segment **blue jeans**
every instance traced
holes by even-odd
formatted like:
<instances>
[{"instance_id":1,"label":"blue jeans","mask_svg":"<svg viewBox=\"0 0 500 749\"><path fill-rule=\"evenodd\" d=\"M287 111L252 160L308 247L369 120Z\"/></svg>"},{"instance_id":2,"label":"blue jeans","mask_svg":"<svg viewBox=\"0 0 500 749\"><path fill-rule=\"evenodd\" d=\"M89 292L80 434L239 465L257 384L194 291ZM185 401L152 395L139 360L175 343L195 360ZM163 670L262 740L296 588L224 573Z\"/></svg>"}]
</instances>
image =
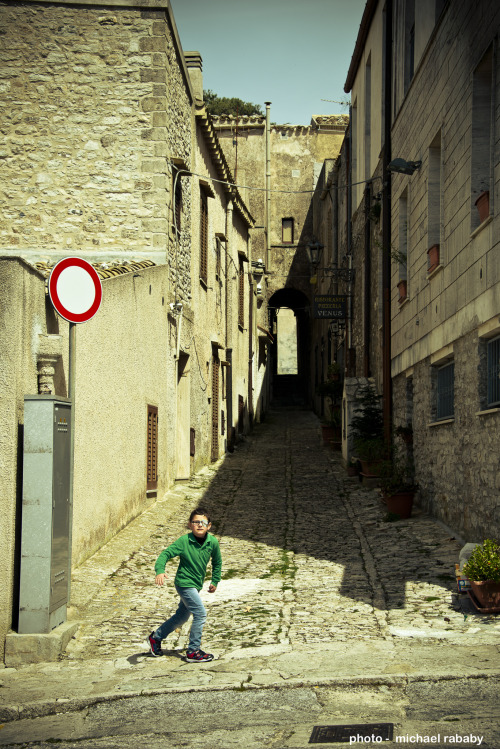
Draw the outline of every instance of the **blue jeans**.
<instances>
[{"instance_id":1,"label":"blue jeans","mask_svg":"<svg viewBox=\"0 0 500 749\"><path fill-rule=\"evenodd\" d=\"M161 640L165 638L172 632L186 623L191 615L193 615L193 620L190 632L188 651L195 651L200 649L203 626L206 620L207 613L197 588L182 588L175 585L176 590L180 597L180 601L177 610L173 616L157 628L153 634L156 639Z\"/></svg>"}]
</instances>

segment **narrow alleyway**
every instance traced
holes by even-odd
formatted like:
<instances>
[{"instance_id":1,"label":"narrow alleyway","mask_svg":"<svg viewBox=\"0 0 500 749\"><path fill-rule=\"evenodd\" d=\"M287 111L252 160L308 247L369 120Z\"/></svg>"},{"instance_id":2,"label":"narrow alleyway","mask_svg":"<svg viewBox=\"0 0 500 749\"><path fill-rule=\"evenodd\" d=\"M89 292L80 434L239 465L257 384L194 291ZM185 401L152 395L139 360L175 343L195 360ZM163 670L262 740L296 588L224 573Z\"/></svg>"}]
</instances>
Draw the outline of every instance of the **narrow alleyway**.
<instances>
[{"instance_id":1,"label":"narrow alleyway","mask_svg":"<svg viewBox=\"0 0 500 749\"><path fill-rule=\"evenodd\" d=\"M498 623L494 617L477 616L466 599L455 596L454 567L461 545L447 530L417 509L409 521L385 522L386 513L376 491L362 487L356 479L347 479L339 454L322 445L318 419L309 411L274 410L234 452L166 495L75 572L71 597L76 606L73 616L82 623L64 658L70 659L122 657L145 654L145 635L169 614L178 601L173 585L177 562L173 559L167 567L168 585L161 590L154 585L154 562L159 552L184 532L190 510L201 503L213 513L213 531L220 541L223 558L223 578L215 595L204 594L209 613L202 646L220 658L237 656L250 647L256 654L273 648L280 652L320 643L327 645L377 640L460 641L472 639L476 645L498 640ZM163 643L167 654L176 655L186 646L188 625Z\"/></svg>"}]
</instances>

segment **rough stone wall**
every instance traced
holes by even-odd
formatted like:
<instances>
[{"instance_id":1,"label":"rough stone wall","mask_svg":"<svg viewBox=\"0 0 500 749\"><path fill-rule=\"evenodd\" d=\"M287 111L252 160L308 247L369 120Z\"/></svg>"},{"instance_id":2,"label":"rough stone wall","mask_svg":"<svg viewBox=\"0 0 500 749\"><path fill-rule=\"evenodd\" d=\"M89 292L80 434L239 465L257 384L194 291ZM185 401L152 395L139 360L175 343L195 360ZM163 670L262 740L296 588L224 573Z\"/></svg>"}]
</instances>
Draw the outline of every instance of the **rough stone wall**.
<instances>
[{"instance_id":1,"label":"rough stone wall","mask_svg":"<svg viewBox=\"0 0 500 749\"><path fill-rule=\"evenodd\" d=\"M1 149L3 190L0 196L0 246L5 253L44 258L73 253L98 259L149 258L161 263L172 257L171 202L172 177L168 157L179 157L191 164L191 102L165 11L13 2L0 5L0 21L3 31L0 53L3 145ZM185 238L181 253L181 267L186 266L189 240ZM184 200L184 214L189 215L189 192Z\"/></svg>"},{"instance_id":2,"label":"rough stone wall","mask_svg":"<svg viewBox=\"0 0 500 749\"><path fill-rule=\"evenodd\" d=\"M432 384L432 370L430 358L418 363L409 378L402 374L393 379L394 425L412 423L416 478L420 488L421 505L469 541L481 541L485 538L498 538L500 534L500 508L498 502L500 483L498 468L498 446L500 442L500 425L497 409L480 413L480 374L477 364L479 342L476 333L470 333L454 343L455 370L455 419L432 423L429 416L434 406L435 393ZM409 390L414 395L410 401Z\"/></svg>"}]
</instances>

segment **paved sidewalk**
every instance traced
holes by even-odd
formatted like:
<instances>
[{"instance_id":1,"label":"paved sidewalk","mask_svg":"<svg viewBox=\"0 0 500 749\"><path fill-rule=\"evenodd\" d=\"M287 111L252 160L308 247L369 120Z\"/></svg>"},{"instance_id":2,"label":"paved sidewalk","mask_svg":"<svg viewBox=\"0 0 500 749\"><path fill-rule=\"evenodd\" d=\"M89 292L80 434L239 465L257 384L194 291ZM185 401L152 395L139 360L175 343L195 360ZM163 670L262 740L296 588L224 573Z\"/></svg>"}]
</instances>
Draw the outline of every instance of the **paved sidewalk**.
<instances>
[{"instance_id":1,"label":"paved sidewalk","mask_svg":"<svg viewBox=\"0 0 500 749\"><path fill-rule=\"evenodd\" d=\"M233 453L166 494L73 573L71 617L79 621L79 629L60 662L0 670L0 720L5 721L76 710L93 703L132 695L201 690L246 689L334 684L341 689L363 684L384 685L427 680L500 677L500 619L476 613L466 597L457 595L453 572L461 544L447 529L417 509L409 520L388 523L378 493L347 477L339 455L322 445L318 420L311 412L274 410ZM154 561L161 550L183 533L190 511L201 502L211 509L214 519L212 531L219 538L223 557L223 578L215 595L203 593L209 611L202 647L216 654L216 660L206 664L187 664L183 660L189 625L163 642L167 657L151 658L145 644L145 636L171 613L178 600L173 586L175 559L167 567L170 583L163 589L154 586Z\"/></svg>"}]
</instances>

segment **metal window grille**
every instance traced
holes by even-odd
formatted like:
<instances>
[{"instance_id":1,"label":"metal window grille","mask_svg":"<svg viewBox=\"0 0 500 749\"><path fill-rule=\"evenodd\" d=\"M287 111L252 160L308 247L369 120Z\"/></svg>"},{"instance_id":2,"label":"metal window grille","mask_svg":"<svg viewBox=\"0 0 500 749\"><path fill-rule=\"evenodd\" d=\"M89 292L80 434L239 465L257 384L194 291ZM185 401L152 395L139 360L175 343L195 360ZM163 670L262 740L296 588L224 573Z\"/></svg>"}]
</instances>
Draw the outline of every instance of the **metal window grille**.
<instances>
[{"instance_id":1,"label":"metal window grille","mask_svg":"<svg viewBox=\"0 0 500 749\"><path fill-rule=\"evenodd\" d=\"M487 403L489 407L500 405L500 337L499 337L488 342L487 349Z\"/></svg>"},{"instance_id":2,"label":"metal window grille","mask_svg":"<svg viewBox=\"0 0 500 749\"><path fill-rule=\"evenodd\" d=\"M205 194L201 192L200 199L200 277L206 284L208 277L208 202Z\"/></svg>"},{"instance_id":3,"label":"metal window grille","mask_svg":"<svg viewBox=\"0 0 500 749\"><path fill-rule=\"evenodd\" d=\"M454 362L441 366L437 371L437 420L442 419L449 418L454 416Z\"/></svg>"},{"instance_id":4,"label":"metal window grille","mask_svg":"<svg viewBox=\"0 0 500 749\"><path fill-rule=\"evenodd\" d=\"M244 327L244 268L243 259L244 258L240 257L239 262L239 293L238 302L239 300L238 309L238 322L239 326Z\"/></svg>"},{"instance_id":5,"label":"metal window grille","mask_svg":"<svg viewBox=\"0 0 500 749\"><path fill-rule=\"evenodd\" d=\"M147 490L153 490L157 488L158 468L158 408L154 406L148 405L147 410Z\"/></svg>"}]
</instances>

